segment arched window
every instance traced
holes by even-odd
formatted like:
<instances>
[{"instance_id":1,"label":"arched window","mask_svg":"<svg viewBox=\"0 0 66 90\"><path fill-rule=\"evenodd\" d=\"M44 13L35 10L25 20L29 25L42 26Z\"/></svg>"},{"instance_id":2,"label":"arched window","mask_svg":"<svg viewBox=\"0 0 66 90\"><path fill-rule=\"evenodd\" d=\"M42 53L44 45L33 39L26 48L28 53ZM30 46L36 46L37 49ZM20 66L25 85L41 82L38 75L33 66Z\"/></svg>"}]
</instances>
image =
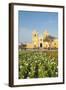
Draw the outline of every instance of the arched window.
<instances>
[{"instance_id":1,"label":"arched window","mask_svg":"<svg viewBox=\"0 0 66 90\"><path fill-rule=\"evenodd\" d=\"M53 44L56 45L56 43Z\"/></svg>"},{"instance_id":2,"label":"arched window","mask_svg":"<svg viewBox=\"0 0 66 90\"><path fill-rule=\"evenodd\" d=\"M36 37L36 34L34 34L34 37Z\"/></svg>"}]
</instances>

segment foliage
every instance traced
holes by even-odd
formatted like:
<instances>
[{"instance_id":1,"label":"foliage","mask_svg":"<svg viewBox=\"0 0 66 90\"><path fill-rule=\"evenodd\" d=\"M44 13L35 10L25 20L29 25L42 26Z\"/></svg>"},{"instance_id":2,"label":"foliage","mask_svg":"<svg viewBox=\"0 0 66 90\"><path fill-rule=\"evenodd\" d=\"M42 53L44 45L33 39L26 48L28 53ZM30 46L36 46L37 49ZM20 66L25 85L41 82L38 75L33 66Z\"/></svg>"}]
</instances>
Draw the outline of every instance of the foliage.
<instances>
[{"instance_id":1,"label":"foliage","mask_svg":"<svg viewBox=\"0 0 66 90\"><path fill-rule=\"evenodd\" d=\"M57 77L58 75L58 67L57 69L58 65L58 51L48 51L50 50L46 51L34 51L23 50L19 51L19 79L34 78L38 78L53 77Z\"/></svg>"}]
</instances>

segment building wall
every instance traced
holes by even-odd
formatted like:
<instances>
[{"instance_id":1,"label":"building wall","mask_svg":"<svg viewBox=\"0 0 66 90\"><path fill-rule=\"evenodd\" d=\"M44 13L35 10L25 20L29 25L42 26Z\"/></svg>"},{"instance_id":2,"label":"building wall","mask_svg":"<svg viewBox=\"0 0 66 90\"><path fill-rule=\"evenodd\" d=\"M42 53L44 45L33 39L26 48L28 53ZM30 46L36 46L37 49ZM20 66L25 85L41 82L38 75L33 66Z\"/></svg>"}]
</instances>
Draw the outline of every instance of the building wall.
<instances>
[{"instance_id":1,"label":"building wall","mask_svg":"<svg viewBox=\"0 0 66 90\"><path fill-rule=\"evenodd\" d=\"M31 43L27 43L26 48L33 48L33 44Z\"/></svg>"},{"instance_id":2,"label":"building wall","mask_svg":"<svg viewBox=\"0 0 66 90\"><path fill-rule=\"evenodd\" d=\"M58 48L58 39L55 39L52 43L52 47L54 48Z\"/></svg>"},{"instance_id":3,"label":"building wall","mask_svg":"<svg viewBox=\"0 0 66 90\"><path fill-rule=\"evenodd\" d=\"M43 44L43 48L49 48L49 43L48 42L44 42Z\"/></svg>"}]
</instances>

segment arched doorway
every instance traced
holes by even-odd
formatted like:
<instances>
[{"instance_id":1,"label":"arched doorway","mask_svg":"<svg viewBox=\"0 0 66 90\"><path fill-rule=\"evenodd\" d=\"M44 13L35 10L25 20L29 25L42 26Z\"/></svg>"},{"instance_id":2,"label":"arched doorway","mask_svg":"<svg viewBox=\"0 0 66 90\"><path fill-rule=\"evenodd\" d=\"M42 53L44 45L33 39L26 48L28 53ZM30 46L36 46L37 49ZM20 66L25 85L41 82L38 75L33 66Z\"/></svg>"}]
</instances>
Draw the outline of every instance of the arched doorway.
<instances>
[{"instance_id":1,"label":"arched doorway","mask_svg":"<svg viewBox=\"0 0 66 90\"><path fill-rule=\"evenodd\" d=\"M40 47L42 48L42 43L40 43Z\"/></svg>"}]
</instances>

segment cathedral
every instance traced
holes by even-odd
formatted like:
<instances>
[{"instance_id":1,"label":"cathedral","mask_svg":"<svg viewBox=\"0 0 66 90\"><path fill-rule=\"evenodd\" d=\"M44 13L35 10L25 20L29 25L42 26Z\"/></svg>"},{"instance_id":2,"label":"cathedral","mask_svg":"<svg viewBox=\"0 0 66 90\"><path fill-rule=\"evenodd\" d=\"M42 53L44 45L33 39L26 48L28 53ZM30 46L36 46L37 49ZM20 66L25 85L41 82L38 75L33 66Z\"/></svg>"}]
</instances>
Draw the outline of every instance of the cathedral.
<instances>
[{"instance_id":1,"label":"cathedral","mask_svg":"<svg viewBox=\"0 0 66 90\"><path fill-rule=\"evenodd\" d=\"M26 46L26 48L38 48L51 49L49 48L54 49L58 49L58 38L54 37L50 35L49 34L46 30L42 35L39 36L38 32L34 31L32 33L32 42L31 43L27 43Z\"/></svg>"}]
</instances>

